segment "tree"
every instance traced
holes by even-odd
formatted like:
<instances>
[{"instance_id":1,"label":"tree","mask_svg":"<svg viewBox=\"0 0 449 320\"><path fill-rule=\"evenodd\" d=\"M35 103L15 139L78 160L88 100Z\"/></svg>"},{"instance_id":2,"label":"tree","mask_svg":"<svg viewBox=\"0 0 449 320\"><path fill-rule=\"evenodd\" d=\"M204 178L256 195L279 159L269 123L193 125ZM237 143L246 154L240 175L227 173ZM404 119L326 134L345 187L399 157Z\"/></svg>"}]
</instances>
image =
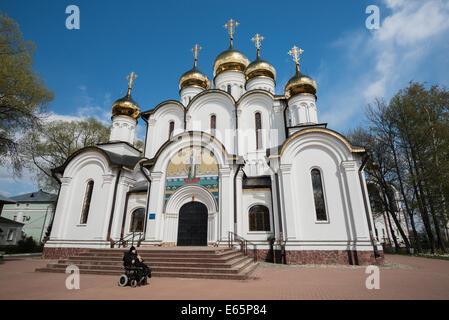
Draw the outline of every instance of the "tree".
<instances>
[{"instance_id":1,"label":"tree","mask_svg":"<svg viewBox=\"0 0 449 320\"><path fill-rule=\"evenodd\" d=\"M42 79L37 72L33 71L33 64L32 60L35 50L35 46L33 42L23 40L19 25L12 19L0 11L0 165L10 165L13 170L14 174L20 175L23 160L20 156L18 141L20 136L24 134L27 130L32 130L40 126L42 122L41 114L45 111L49 104L54 98L53 92L46 88Z\"/></svg>"},{"instance_id":2,"label":"tree","mask_svg":"<svg viewBox=\"0 0 449 320\"><path fill-rule=\"evenodd\" d=\"M41 188L49 190L57 190L59 186L51 174L51 170L64 164L68 157L78 150L85 147L107 142L110 134L110 127L106 127L94 118L89 118L85 120L68 122L64 121L55 121L49 122L43 125L38 129L22 139L21 144L21 151L23 158L27 160L26 165L35 175L35 179Z\"/></svg>"}]
</instances>

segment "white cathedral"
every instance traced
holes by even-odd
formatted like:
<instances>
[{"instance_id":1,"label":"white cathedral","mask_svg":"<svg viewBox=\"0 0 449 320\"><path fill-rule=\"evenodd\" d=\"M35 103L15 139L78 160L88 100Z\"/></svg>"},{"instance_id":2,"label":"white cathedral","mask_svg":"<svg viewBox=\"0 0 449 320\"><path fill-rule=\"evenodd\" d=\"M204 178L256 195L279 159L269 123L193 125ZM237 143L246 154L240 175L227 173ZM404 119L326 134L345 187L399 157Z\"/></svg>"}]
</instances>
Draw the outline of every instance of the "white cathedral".
<instances>
[{"instance_id":1,"label":"white cathedral","mask_svg":"<svg viewBox=\"0 0 449 320\"><path fill-rule=\"evenodd\" d=\"M257 57L253 62L233 47L233 36L237 23L231 19L226 25L230 35L230 47L216 57L213 66L213 87L206 75L197 69L198 45L194 49L194 67L182 75L179 81L180 99L164 101L151 110L142 112L131 96L134 73L130 75L127 95L112 104L112 128L109 142L77 151L60 167L54 170L54 176L62 183L50 235L42 254L48 258L64 257L89 248L114 248L134 237L141 248L157 246L228 246L229 240L245 239L256 246L258 260L272 260L273 254L292 264L316 263L370 264L383 259L382 248L373 236L373 222L364 173L367 155L364 148L351 145L345 137L317 121L317 86L314 80L300 72L299 59L302 50L294 46L289 52L295 62L295 72L284 88L284 95L275 95L276 75L275 67L260 58L261 35L253 37L257 50ZM134 145L136 124L140 117L146 124L146 138L143 154Z\"/></svg>"}]
</instances>

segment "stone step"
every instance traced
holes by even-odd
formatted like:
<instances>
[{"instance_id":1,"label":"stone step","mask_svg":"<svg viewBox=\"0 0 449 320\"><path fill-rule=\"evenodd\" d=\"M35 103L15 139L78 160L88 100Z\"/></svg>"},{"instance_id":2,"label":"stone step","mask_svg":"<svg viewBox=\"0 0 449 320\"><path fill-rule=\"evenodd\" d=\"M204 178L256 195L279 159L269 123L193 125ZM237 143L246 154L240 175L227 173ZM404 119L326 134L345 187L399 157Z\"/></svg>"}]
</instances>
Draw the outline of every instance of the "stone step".
<instances>
[{"instance_id":1,"label":"stone step","mask_svg":"<svg viewBox=\"0 0 449 320\"><path fill-rule=\"evenodd\" d=\"M198 278L223 279L245 279L254 269L257 265L252 258L245 256L238 250L228 248L200 249L149 249L139 250L139 253L152 270L152 276L159 277ZM37 272L56 272L60 273L65 272L67 266L74 264L78 266L81 274L114 275L121 275L124 271L122 258L124 253L128 249L90 249L87 251L65 259L61 259L56 263L52 263L43 268L36 269Z\"/></svg>"},{"instance_id":2,"label":"stone step","mask_svg":"<svg viewBox=\"0 0 449 320\"><path fill-rule=\"evenodd\" d=\"M215 279L238 280L244 280L248 278L250 274L254 271L258 264L251 264L239 274L222 274L216 273L212 274L208 273L191 273L187 272L183 273L175 272L152 272L152 277L162 277L185 278L190 278ZM118 276L122 274L122 271L110 270L80 270L80 274L105 275L114 275ZM35 272L61 273L65 273L65 269L39 268Z\"/></svg>"},{"instance_id":3,"label":"stone step","mask_svg":"<svg viewBox=\"0 0 449 320\"><path fill-rule=\"evenodd\" d=\"M192 259L181 259L186 261L176 261L156 260L147 260L144 262L151 267L156 266L169 266L192 267L210 267L212 268L220 266L230 268L239 263L243 259L246 257L238 256L224 262L216 261L216 260L192 262ZM70 264L81 265L85 264L98 265L106 265L123 266L123 261L99 260L93 260L89 259L83 260L77 260L74 258L72 259L62 259L57 262L60 264Z\"/></svg>"},{"instance_id":4,"label":"stone step","mask_svg":"<svg viewBox=\"0 0 449 320\"><path fill-rule=\"evenodd\" d=\"M214 268L192 267L188 268L176 266L157 266L151 267L152 272L167 272L190 273L216 273L225 274L229 273L234 274L238 273L250 264L252 263L252 259L246 259L238 264L232 268ZM123 273L125 269L121 266L116 266L86 265L79 265L78 267L80 271L83 270L115 270L119 271ZM48 264L46 268L55 269L66 269L70 264Z\"/></svg>"},{"instance_id":5,"label":"stone step","mask_svg":"<svg viewBox=\"0 0 449 320\"><path fill-rule=\"evenodd\" d=\"M224 252L217 253L203 252L183 252L179 251L163 252L156 251L150 252L138 252L143 258L156 257L178 257L201 258L209 258L224 257L238 253L240 253L239 251L231 250ZM124 253L119 251L117 252L86 252L80 253L76 256L83 257L99 257L97 256L106 257L118 257L122 258Z\"/></svg>"},{"instance_id":6,"label":"stone step","mask_svg":"<svg viewBox=\"0 0 449 320\"><path fill-rule=\"evenodd\" d=\"M224 263L237 257L243 255L239 252L232 252L234 253L221 256L221 255L213 257L209 256L208 257L186 256L161 256L152 256L141 255L145 262L157 261L174 262L213 262ZM84 260L91 261L89 260L104 261L115 261L122 262L123 256L86 256L79 255L75 256L72 256L67 259L72 260Z\"/></svg>"}]
</instances>

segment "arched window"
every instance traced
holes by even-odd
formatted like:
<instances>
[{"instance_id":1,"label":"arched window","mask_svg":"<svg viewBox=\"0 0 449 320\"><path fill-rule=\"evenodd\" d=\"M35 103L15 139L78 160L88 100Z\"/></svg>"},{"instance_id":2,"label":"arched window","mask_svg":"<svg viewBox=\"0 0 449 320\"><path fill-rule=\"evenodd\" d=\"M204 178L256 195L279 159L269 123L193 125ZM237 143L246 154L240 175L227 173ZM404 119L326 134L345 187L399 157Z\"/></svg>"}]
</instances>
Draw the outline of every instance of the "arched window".
<instances>
[{"instance_id":1,"label":"arched window","mask_svg":"<svg viewBox=\"0 0 449 320\"><path fill-rule=\"evenodd\" d=\"M255 115L255 125L256 143L256 149L258 150L262 147L261 134L262 125L261 122L261 115L258 111Z\"/></svg>"},{"instance_id":2,"label":"arched window","mask_svg":"<svg viewBox=\"0 0 449 320\"><path fill-rule=\"evenodd\" d=\"M254 205L256 206L252 206L249 210L249 231L270 231L270 221L269 212L268 208L262 205Z\"/></svg>"},{"instance_id":3,"label":"arched window","mask_svg":"<svg viewBox=\"0 0 449 320\"><path fill-rule=\"evenodd\" d=\"M215 134L216 126L216 115L211 115L210 120L210 131L212 136L216 135Z\"/></svg>"},{"instance_id":4,"label":"arched window","mask_svg":"<svg viewBox=\"0 0 449 320\"><path fill-rule=\"evenodd\" d=\"M320 170L316 169L312 169L311 172L312 183L313 189L314 201L315 205L316 217L317 221L327 221L327 217L323 190L321 174Z\"/></svg>"},{"instance_id":5,"label":"arched window","mask_svg":"<svg viewBox=\"0 0 449 320\"><path fill-rule=\"evenodd\" d=\"M86 224L87 222L90 206L93 190L94 185L94 181L92 180L90 180L87 184L82 211L80 222L82 224Z\"/></svg>"},{"instance_id":6,"label":"arched window","mask_svg":"<svg viewBox=\"0 0 449 320\"><path fill-rule=\"evenodd\" d=\"M232 93L231 89L231 85L228 84L227 87L227 91L230 95Z\"/></svg>"},{"instance_id":7,"label":"arched window","mask_svg":"<svg viewBox=\"0 0 449 320\"><path fill-rule=\"evenodd\" d=\"M168 139L171 139L173 137L174 127L174 121L170 121L169 124L169 135Z\"/></svg>"},{"instance_id":8,"label":"arched window","mask_svg":"<svg viewBox=\"0 0 449 320\"><path fill-rule=\"evenodd\" d=\"M134 210L131 216L130 232L143 232L144 230L145 214L145 210L144 208L140 208L135 210Z\"/></svg>"}]
</instances>

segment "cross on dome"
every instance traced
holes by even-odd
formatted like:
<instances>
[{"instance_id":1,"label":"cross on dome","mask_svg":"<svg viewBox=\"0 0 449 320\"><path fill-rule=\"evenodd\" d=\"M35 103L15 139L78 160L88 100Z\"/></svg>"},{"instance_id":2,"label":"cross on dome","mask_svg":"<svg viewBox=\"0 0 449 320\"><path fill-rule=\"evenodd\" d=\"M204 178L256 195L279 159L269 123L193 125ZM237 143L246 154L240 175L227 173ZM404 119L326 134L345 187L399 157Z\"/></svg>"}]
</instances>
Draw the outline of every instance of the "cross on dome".
<instances>
[{"instance_id":1,"label":"cross on dome","mask_svg":"<svg viewBox=\"0 0 449 320\"><path fill-rule=\"evenodd\" d=\"M235 27L237 27L240 23L236 21L231 18L224 26L227 30L228 28L228 33L230 36L230 47L234 46L233 45L233 35L235 32Z\"/></svg>"}]
</instances>

